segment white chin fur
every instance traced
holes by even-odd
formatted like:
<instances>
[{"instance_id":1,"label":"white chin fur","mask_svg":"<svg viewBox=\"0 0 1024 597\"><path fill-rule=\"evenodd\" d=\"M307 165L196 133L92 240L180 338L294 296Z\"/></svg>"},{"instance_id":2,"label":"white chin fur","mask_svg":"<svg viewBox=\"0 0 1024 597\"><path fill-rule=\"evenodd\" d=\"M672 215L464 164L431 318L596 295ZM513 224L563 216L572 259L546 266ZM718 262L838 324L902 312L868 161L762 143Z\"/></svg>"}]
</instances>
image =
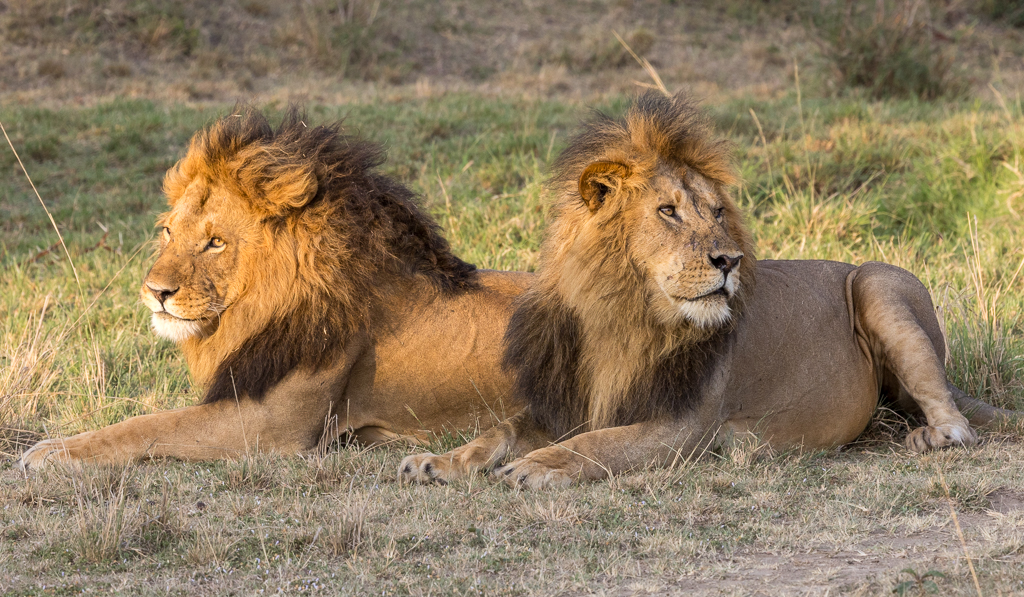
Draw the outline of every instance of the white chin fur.
<instances>
[{"instance_id":1,"label":"white chin fur","mask_svg":"<svg viewBox=\"0 0 1024 597\"><path fill-rule=\"evenodd\" d=\"M732 319L732 313L728 301L719 296L691 301L684 301L677 304L680 314L691 323L699 327L712 328L724 326ZM739 285L736 276L728 277L724 286L728 297L734 296Z\"/></svg>"},{"instance_id":2,"label":"white chin fur","mask_svg":"<svg viewBox=\"0 0 1024 597\"><path fill-rule=\"evenodd\" d=\"M201 334L201 325L197 322L178 319L174 318L163 313L153 313L151 323L154 332L159 336L177 343L197 335Z\"/></svg>"},{"instance_id":3,"label":"white chin fur","mask_svg":"<svg viewBox=\"0 0 1024 597\"><path fill-rule=\"evenodd\" d=\"M698 327L709 328L720 327L728 323L732 316L730 307L725 300L707 300L689 301L678 304L679 312L690 322Z\"/></svg>"}]
</instances>

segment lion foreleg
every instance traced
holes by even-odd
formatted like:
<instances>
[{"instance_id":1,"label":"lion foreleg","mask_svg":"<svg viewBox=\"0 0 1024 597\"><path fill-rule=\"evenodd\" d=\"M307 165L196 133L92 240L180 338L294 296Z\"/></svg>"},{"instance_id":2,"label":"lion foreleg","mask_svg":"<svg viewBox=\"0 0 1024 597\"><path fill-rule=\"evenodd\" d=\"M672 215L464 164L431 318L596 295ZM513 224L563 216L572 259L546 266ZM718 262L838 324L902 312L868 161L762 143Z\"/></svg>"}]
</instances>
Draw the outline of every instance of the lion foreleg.
<instances>
[{"instance_id":1,"label":"lion foreleg","mask_svg":"<svg viewBox=\"0 0 1024 597\"><path fill-rule=\"evenodd\" d=\"M188 460L206 460L233 456L244 452L246 447L242 424L237 424L230 412L226 412L226 402L202 405L134 417L98 430L81 433L67 438L53 438L41 441L23 454L19 462L20 466L26 470L38 468L48 463L84 461L112 463L123 463L164 456ZM229 428L236 433L225 433Z\"/></svg>"},{"instance_id":2,"label":"lion foreleg","mask_svg":"<svg viewBox=\"0 0 1024 597\"><path fill-rule=\"evenodd\" d=\"M237 457L249 451L272 451L291 454L314 448L323 429L327 407L325 401L308 401L304 404L296 404L289 392L270 396L259 402L247 399L220 401L134 417L110 426L65 438L46 439L27 450L18 461L23 470L38 468L46 463L86 461L110 463L123 463L165 457L191 461L208 460Z\"/></svg>"},{"instance_id":3,"label":"lion foreleg","mask_svg":"<svg viewBox=\"0 0 1024 597\"><path fill-rule=\"evenodd\" d=\"M484 470L489 470L510 455L518 456L549 444L552 438L537 426L526 413L520 413L493 427L470 442L445 454L439 455L424 453L407 456L400 464L398 478L400 483L443 483Z\"/></svg>"},{"instance_id":4,"label":"lion foreleg","mask_svg":"<svg viewBox=\"0 0 1024 597\"><path fill-rule=\"evenodd\" d=\"M856 316L857 331L867 343L874 357L875 365L884 367L898 379L901 388L926 417L927 425L913 430L908 436L905 443L909 449L920 452L956 444L973 445L978 437L956 406L946 376L943 362L945 346L928 292L917 278L902 269L879 263L868 263L851 273L850 290Z\"/></svg>"},{"instance_id":5,"label":"lion foreleg","mask_svg":"<svg viewBox=\"0 0 1024 597\"><path fill-rule=\"evenodd\" d=\"M493 471L494 476L512 486L532 488L563 487L575 482L601 480L610 476L651 465L662 466L690 458L708 448L715 439L717 427L696 417L679 420L662 420L590 431L553 445L532 451L527 455Z\"/></svg>"}]
</instances>

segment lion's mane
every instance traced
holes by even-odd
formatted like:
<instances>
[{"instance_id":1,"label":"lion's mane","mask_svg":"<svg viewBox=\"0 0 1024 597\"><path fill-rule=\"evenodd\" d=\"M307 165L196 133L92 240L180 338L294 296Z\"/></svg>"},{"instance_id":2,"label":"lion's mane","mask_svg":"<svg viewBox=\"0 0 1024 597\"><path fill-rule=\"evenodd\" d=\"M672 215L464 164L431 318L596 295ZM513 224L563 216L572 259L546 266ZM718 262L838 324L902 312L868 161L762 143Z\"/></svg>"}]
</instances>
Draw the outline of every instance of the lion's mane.
<instances>
[{"instance_id":1,"label":"lion's mane","mask_svg":"<svg viewBox=\"0 0 1024 597\"><path fill-rule=\"evenodd\" d=\"M240 208L221 217L246 218L245 226L258 227L262 241L246 249L242 259L259 260L257 279L242 280L248 290L222 314L217 330L207 337L188 338L182 347L199 382L207 384L205 403L245 394L259 401L269 389L296 368L318 369L336 361L350 336L367 328L372 314L381 308L389 293L403 282L420 276L441 294L459 293L476 285L476 268L454 256L435 222L415 205L413 192L399 183L373 170L386 159L382 147L346 133L340 123L309 128L298 110L291 108L276 131L256 108L243 106L193 137L186 155L165 175L164 191L172 208L191 182L200 177L230 189Z\"/></svg>"},{"instance_id":2,"label":"lion's mane","mask_svg":"<svg viewBox=\"0 0 1024 597\"><path fill-rule=\"evenodd\" d=\"M739 269L743 284L731 304L735 318L741 316L744 296L754 285L753 243L742 216L725 189L735 181L728 142L714 139L709 121L687 98L646 94L637 99L623 119L617 120L597 112L570 141L553 166L548 192L552 199L549 227L543 247L538 282L520 299L505 336L504 366L512 375L516 395L530 406L531 415L556 437L563 438L593 429L631 424L663 416L678 415L694 407L702 389L712 376L731 328L710 329L684 324L668 327L653 317L643 269L629 253L631 227L629 205L650 192L649 182L662 167L678 172L692 168L711 181L722 200L727 230L745 253ZM591 214L579 190L580 175L590 163L608 161L625 165L629 173L620 192L621 199ZM583 226L587 218L601 218L597 225Z\"/></svg>"}]
</instances>

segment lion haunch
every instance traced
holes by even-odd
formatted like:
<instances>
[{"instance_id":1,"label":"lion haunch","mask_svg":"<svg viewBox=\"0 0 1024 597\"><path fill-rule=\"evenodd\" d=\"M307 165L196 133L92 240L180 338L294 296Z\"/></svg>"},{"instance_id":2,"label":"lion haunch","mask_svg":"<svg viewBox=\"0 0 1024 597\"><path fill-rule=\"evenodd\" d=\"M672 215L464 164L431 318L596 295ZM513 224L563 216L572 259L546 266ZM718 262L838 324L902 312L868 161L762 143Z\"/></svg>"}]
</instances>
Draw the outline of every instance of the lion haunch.
<instances>
[{"instance_id":1,"label":"lion haunch","mask_svg":"<svg viewBox=\"0 0 1024 597\"><path fill-rule=\"evenodd\" d=\"M163 186L171 210L160 218L159 253L140 290L141 300L151 311L154 332L179 344L195 380L206 389L202 405L136 417L96 431L41 442L21 456L22 468L37 467L48 461L131 461L155 456L194 460L236 456L250 449L293 453L314 448L347 431L362 441L421 440L436 432L490 425L522 407L509 397L510 380L500 369L501 340L514 300L526 287L527 275L478 270L454 256L434 221L416 205L412 191L374 170L385 160L381 147L344 133L342 125L310 126L296 110L290 111L276 130L255 109L244 107L194 135L186 154L166 175Z\"/></svg>"},{"instance_id":2,"label":"lion haunch","mask_svg":"<svg viewBox=\"0 0 1024 597\"><path fill-rule=\"evenodd\" d=\"M734 182L727 145L713 137L707 121L684 97L641 96L620 121L602 115L583 125L553 166L551 220L543 247L538 279L518 302L507 332L503 365L512 374L515 397L528 405L524 412L446 455L419 454L404 459L398 475L404 481L447 480L483 468L511 484L535 487L563 485L657 463L671 463L741 434L755 433L777 447L823 448L850 442L865 429L883 392L907 413L923 415L928 424L913 430L905 442L914 452L977 441L957 402L980 424L1012 414L969 398L947 381L943 365L945 345L928 291L910 272L882 263L855 265L823 261L755 261L751 237L727 188Z\"/></svg>"}]
</instances>

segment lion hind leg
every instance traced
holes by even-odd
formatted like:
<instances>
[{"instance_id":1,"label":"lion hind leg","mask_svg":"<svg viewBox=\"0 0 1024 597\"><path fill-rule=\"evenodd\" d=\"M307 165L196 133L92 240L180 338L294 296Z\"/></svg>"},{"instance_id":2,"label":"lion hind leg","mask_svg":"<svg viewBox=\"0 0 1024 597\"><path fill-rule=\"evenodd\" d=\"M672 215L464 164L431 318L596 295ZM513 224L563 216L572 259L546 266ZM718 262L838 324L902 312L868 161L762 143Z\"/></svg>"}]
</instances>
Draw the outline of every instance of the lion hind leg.
<instances>
[{"instance_id":1,"label":"lion hind leg","mask_svg":"<svg viewBox=\"0 0 1024 597\"><path fill-rule=\"evenodd\" d=\"M422 445L428 442L432 435L428 432L409 434L400 434L379 426L365 426L352 431L353 437L361 444L372 446L400 443L405 443L411 445Z\"/></svg>"},{"instance_id":2,"label":"lion hind leg","mask_svg":"<svg viewBox=\"0 0 1024 597\"><path fill-rule=\"evenodd\" d=\"M943 363L945 347L929 294L921 282L909 272L893 266L879 263L867 263L851 273L851 290L857 330L868 346L876 368L883 367L882 378L890 374L898 380L900 389L898 401L909 406L915 405L926 418L928 425L913 430L906 439L906 446L913 451L922 452L957 444L974 445L978 437L956 406L947 380Z\"/></svg>"}]
</instances>

